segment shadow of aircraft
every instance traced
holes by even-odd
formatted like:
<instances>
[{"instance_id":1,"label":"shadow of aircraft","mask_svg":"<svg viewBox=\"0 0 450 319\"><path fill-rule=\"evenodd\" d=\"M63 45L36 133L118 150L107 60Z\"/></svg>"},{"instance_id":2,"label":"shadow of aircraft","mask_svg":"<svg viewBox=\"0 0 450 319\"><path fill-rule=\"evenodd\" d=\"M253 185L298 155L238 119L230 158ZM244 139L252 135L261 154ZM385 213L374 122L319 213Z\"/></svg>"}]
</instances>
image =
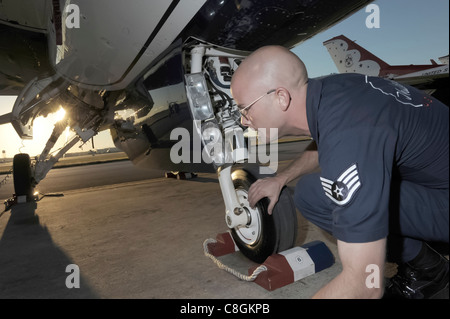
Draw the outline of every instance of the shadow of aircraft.
<instances>
[{"instance_id":1,"label":"shadow of aircraft","mask_svg":"<svg viewBox=\"0 0 450 319\"><path fill-rule=\"evenodd\" d=\"M35 214L37 205L35 202L19 204L12 207L10 215L0 240L0 299L22 299L37 298L48 299L71 298L100 298L89 286L87 280L80 275L79 280L79 288L67 288L66 279L72 284L76 282L74 278L75 272L70 271L66 272L66 267L74 262L54 243L48 230L45 226L40 224L39 216ZM1 218L8 218L7 214L3 213Z\"/></svg>"}]
</instances>

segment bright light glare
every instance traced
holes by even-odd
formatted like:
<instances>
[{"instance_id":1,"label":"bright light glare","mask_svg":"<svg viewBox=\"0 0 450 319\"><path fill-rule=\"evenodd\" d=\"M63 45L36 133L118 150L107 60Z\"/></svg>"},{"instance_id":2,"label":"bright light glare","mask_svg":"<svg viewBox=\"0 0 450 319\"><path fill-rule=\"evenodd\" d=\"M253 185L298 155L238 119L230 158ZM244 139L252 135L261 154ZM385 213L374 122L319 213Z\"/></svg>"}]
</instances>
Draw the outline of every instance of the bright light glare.
<instances>
[{"instance_id":1,"label":"bright light glare","mask_svg":"<svg viewBox=\"0 0 450 319\"><path fill-rule=\"evenodd\" d=\"M62 121L60 120L64 119L65 115L66 115L66 111L61 107L55 114L55 118L57 122Z\"/></svg>"}]
</instances>

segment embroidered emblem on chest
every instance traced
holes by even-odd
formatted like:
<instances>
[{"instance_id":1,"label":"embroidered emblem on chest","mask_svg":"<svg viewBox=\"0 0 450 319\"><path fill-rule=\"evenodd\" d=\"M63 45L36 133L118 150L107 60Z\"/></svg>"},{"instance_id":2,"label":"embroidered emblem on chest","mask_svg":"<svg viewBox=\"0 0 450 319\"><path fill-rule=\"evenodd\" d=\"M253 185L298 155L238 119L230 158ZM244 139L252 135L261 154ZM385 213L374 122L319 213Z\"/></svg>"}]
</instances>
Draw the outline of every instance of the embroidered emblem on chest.
<instances>
[{"instance_id":1,"label":"embroidered emblem on chest","mask_svg":"<svg viewBox=\"0 0 450 319\"><path fill-rule=\"evenodd\" d=\"M320 178L322 186L325 192L325 195L338 205L343 206L347 204L352 198L361 185L357 166L358 165L354 164L347 169L334 181L321 177Z\"/></svg>"}]
</instances>

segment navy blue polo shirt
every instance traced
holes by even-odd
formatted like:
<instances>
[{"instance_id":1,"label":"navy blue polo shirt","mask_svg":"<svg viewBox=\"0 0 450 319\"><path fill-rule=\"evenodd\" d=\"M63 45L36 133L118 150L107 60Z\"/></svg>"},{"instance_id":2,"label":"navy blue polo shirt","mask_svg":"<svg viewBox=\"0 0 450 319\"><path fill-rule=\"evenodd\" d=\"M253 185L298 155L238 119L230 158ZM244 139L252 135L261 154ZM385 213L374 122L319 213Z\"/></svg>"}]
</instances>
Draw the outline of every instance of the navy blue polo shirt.
<instances>
[{"instance_id":1,"label":"navy blue polo shirt","mask_svg":"<svg viewBox=\"0 0 450 319\"><path fill-rule=\"evenodd\" d=\"M338 74L319 79L309 79L307 94L307 119L311 134L318 146L321 182L324 196L332 208L333 234L337 239L347 242L366 242L378 240L387 236L389 228L389 203L392 178L398 178L431 188L439 188L448 189L449 181L448 163L449 159L449 110L447 106L419 90L390 80L356 74Z\"/></svg>"}]
</instances>

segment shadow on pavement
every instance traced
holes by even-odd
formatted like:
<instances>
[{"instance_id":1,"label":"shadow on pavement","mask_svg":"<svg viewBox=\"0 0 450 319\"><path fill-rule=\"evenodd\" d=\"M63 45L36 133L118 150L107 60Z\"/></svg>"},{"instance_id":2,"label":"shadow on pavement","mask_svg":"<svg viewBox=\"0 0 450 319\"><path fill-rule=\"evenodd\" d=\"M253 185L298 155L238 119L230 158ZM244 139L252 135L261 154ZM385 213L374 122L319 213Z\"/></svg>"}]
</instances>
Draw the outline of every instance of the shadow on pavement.
<instances>
[{"instance_id":1,"label":"shadow on pavement","mask_svg":"<svg viewBox=\"0 0 450 319\"><path fill-rule=\"evenodd\" d=\"M9 219L0 240L0 298L99 298L82 276L79 277L80 288L67 288L66 280L69 276L69 283L74 283L75 272L71 271L66 272L66 267L74 262L53 242L47 228L40 224L39 216L34 213L38 205L33 202L13 206L10 213ZM8 218L8 213L4 213L1 218Z\"/></svg>"}]
</instances>

